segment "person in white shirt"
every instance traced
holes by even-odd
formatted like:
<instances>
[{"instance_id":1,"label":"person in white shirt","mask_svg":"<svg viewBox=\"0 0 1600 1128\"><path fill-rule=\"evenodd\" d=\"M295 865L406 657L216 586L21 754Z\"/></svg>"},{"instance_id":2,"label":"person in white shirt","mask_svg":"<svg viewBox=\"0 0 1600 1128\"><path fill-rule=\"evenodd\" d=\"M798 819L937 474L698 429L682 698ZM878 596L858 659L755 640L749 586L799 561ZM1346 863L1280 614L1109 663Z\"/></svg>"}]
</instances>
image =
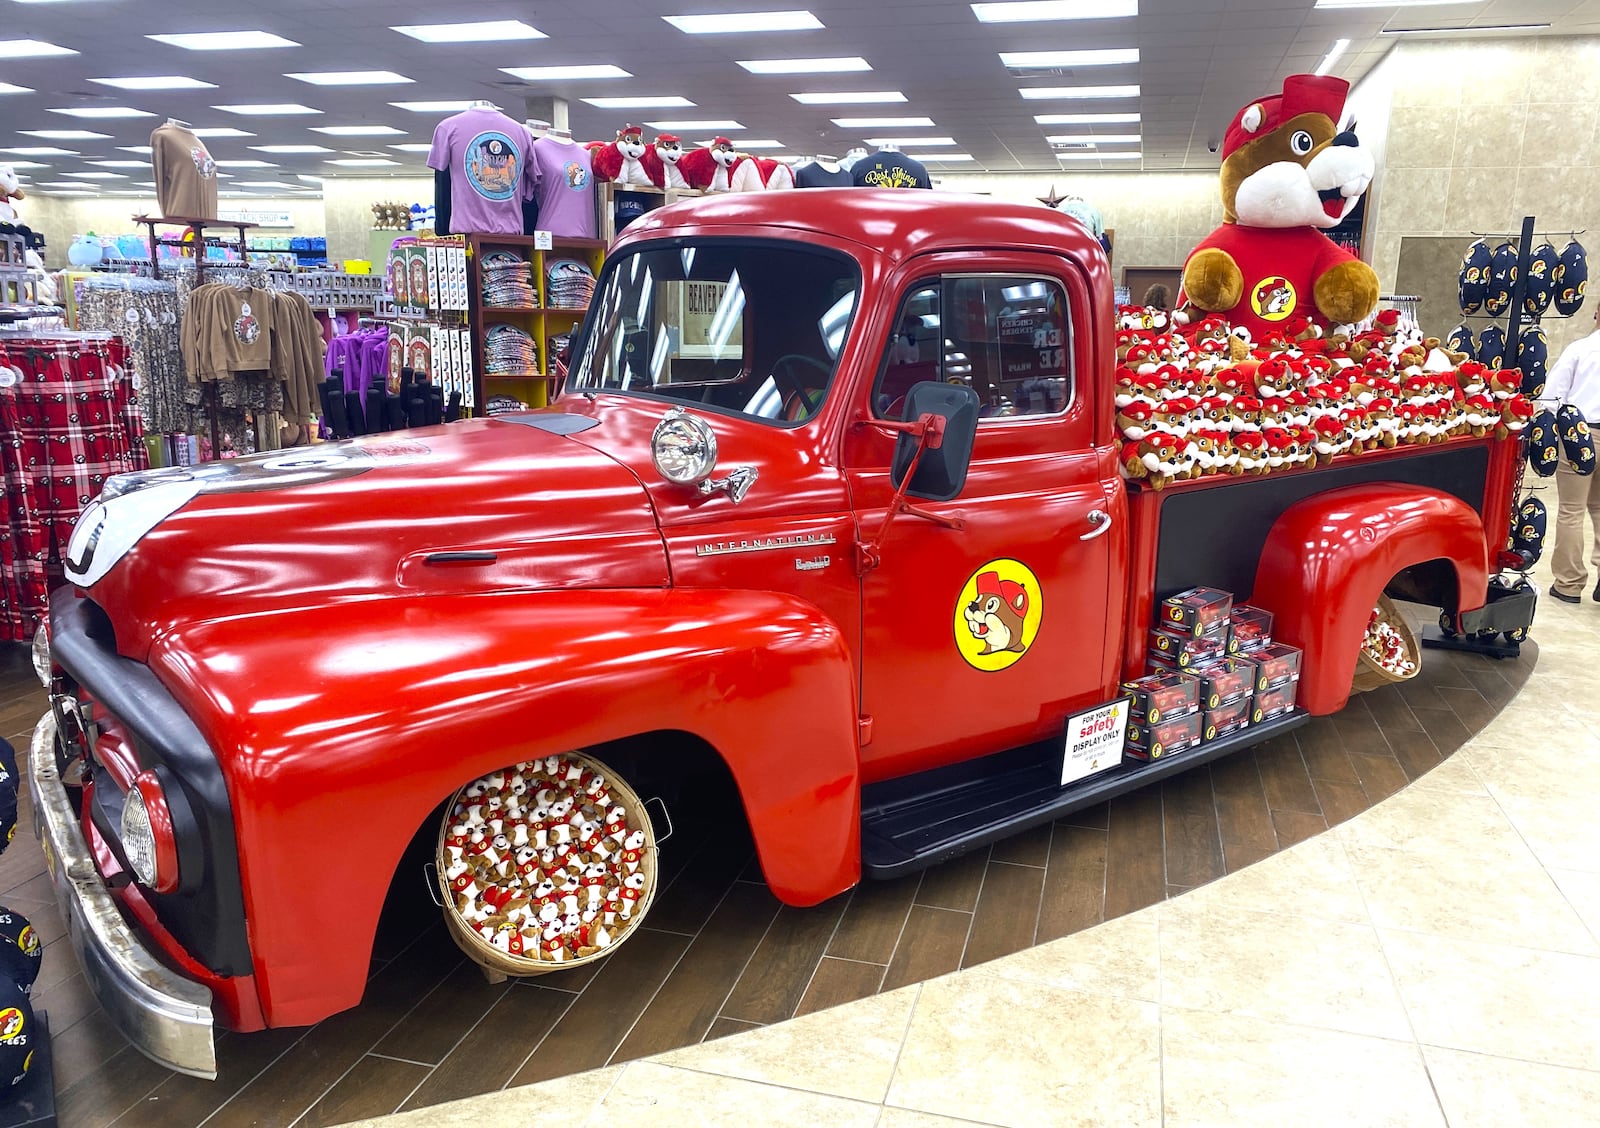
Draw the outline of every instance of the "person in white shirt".
<instances>
[{"instance_id":1,"label":"person in white shirt","mask_svg":"<svg viewBox=\"0 0 1600 1128\"><path fill-rule=\"evenodd\" d=\"M1552 559L1553 582L1550 594L1567 603L1580 603L1588 577L1583 558L1584 538L1584 515L1586 510L1593 528L1590 561L1600 574L1600 474L1579 475L1564 458L1557 469L1558 512L1555 544ZM1550 372L1539 406L1554 410L1564 403L1575 406L1592 427L1600 421L1600 300L1596 301L1594 319L1596 331L1566 347ZM1600 582L1591 597L1600 602Z\"/></svg>"}]
</instances>

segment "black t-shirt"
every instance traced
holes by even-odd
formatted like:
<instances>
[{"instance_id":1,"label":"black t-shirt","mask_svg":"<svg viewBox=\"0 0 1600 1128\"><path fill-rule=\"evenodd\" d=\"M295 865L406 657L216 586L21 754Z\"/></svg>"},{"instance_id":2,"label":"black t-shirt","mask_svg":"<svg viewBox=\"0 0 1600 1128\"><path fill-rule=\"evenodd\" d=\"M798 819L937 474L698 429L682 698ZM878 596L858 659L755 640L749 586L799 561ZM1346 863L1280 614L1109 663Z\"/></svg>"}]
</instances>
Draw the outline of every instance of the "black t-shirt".
<instances>
[{"instance_id":1,"label":"black t-shirt","mask_svg":"<svg viewBox=\"0 0 1600 1128\"><path fill-rule=\"evenodd\" d=\"M931 183L925 166L897 151L880 151L864 157L855 164L851 171L855 186L889 188L914 188L931 189Z\"/></svg>"},{"instance_id":2,"label":"black t-shirt","mask_svg":"<svg viewBox=\"0 0 1600 1128\"><path fill-rule=\"evenodd\" d=\"M813 161L794 168L795 187L802 188L852 186L856 183L850 170L839 168L831 171L818 162Z\"/></svg>"}]
</instances>

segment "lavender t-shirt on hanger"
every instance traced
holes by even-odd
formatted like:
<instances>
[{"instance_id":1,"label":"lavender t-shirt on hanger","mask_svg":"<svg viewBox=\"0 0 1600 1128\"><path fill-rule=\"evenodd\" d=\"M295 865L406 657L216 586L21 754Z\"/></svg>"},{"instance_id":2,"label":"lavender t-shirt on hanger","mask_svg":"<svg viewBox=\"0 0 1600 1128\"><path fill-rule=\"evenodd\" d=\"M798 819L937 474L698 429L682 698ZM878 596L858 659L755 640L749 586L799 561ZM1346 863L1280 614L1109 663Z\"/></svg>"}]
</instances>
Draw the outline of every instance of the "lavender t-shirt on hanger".
<instances>
[{"instance_id":1,"label":"lavender t-shirt on hanger","mask_svg":"<svg viewBox=\"0 0 1600 1128\"><path fill-rule=\"evenodd\" d=\"M453 233L500 234L523 234L522 203L532 196L529 150L532 139L524 126L498 111L474 108L445 119L435 129L427 166L448 173L450 182L450 228Z\"/></svg>"},{"instance_id":2,"label":"lavender t-shirt on hanger","mask_svg":"<svg viewBox=\"0 0 1600 1128\"><path fill-rule=\"evenodd\" d=\"M560 237L596 238L595 188L589 151L575 141L565 141L547 136L534 142L533 153L538 204L538 227Z\"/></svg>"}]
</instances>

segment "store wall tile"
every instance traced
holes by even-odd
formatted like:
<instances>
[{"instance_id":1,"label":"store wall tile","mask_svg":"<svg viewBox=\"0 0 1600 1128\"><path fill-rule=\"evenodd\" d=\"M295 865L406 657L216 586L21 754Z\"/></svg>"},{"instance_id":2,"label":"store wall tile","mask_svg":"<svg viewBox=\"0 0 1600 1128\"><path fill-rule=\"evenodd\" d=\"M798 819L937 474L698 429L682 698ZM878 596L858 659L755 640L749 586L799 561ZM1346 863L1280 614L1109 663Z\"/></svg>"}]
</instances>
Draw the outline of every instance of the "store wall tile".
<instances>
[{"instance_id":1,"label":"store wall tile","mask_svg":"<svg viewBox=\"0 0 1600 1128\"><path fill-rule=\"evenodd\" d=\"M1524 168L1542 166L1569 169L1576 163L1592 164L1593 157L1578 148L1574 142L1593 135L1596 121L1600 116L1600 105L1570 102L1528 104L1519 162Z\"/></svg>"},{"instance_id":2,"label":"store wall tile","mask_svg":"<svg viewBox=\"0 0 1600 1128\"><path fill-rule=\"evenodd\" d=\"M1423 106L1409 108L1391 115L1385 157L1386 168L1439 167L1455 149L1458 118L1468 118L1471 111L1462 111L1453 106Z\"/></svg>"},{"instance_id":3,"label":"store wall tile","mask_svg":"<svg viewBox=\"0 0 1600 1128\"><path fill-rule=\"evenodd\" d=\"M1456 131L1453 150L1436 149L1436 163L1447 163L1456 168L1467 169L1501 166L1520 153L1528 107L1521 105L1475 105L1460 111L1460 125Z\"/></svg>"},{"instance_id":4,"label":"store wall tile","mask_svg":"<svg viewBox=\"0 0 1600 1128\"><path fill-rule=\"evenodd\" d=\"M1450 170L1445 168L1390 168L1385 170L1385 203L1378 219L1380 232L1389 231L1410 234L1441 234L1444 229L1444 218L1439 204L1448 197Z\"/></svg>"},{"instance_id":5,"label":"store wall tile","mask_svg":"<svg viewBox=\"0 0 1600 1128\"><path fill-rule=\"evenodd\" d=\"M1448 195L1444 207L1444 228L1487 231L1501 229L1515 206L1513 202L1518 182L1518 170L1514 168L1494 167L1457 168L1451 169Z\"/></svg>"},{"instance_id":6,"label":"store wall tile","mask_svg":"<svg viewBox=\"0 0 1600 1128\"><path fill-rule=\"evenodd\" d=\"M1557 101L1593 104L1600 102L1600 37L1541 37L1531 41L1535 46L1537 65L1534 80L1529 83L1528 97L1529 102Z\"/></svg>"}]
</instances>

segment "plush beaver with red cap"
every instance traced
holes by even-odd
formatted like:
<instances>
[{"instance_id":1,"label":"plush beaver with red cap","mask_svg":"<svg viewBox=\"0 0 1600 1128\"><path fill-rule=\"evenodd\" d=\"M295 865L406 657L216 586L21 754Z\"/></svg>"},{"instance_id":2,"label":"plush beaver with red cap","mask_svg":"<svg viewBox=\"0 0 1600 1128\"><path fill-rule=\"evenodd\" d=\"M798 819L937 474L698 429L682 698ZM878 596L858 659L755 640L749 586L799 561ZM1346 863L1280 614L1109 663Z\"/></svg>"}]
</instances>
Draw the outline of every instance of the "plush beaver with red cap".
<instances>
[{"instance_id":1,"label":"plush beaver with red cap","mask_svg":"<svg viewBox=\"0 0 1600 1128\"><path fill-rule=\"evenodd\" d=\"M1352 131L1340 132L1335 124L1341 115L1349 83L1334 77L1299 75L1286 78L1282 94L1264 98L1240 110L1226 132L1221 173L1225 223L1200 243L1185 265L1179 302L1204 313L1225 315L1234 326L1245 326L1257 341L1292 317L1309 317L1322 325L1360 322L1376 307L1379 289L1375 271L1322 234L1349 214L1374 177L1374 160Z\"/></svg>"}]
</instances>

